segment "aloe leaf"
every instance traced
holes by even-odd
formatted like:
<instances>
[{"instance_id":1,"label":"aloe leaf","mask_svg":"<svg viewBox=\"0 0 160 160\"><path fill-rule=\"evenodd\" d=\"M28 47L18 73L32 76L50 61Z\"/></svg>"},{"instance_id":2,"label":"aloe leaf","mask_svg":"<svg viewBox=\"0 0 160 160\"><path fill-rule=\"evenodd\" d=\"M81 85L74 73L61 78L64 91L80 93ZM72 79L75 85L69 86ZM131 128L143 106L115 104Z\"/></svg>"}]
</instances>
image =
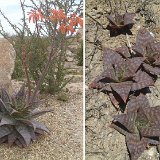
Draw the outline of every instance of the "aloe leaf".
<instances>
[{"instance_id":1,"label":"aloe leaf","mask_svg":"<svg viewBox=\"0 0 160 160\"><path fill-rule=\"evenodd\" d=\"M110 81L115 81L116 80L114 68L112 66L108 66L107 68L108 69L104 71L98 76L97 77L94 81L95 82L100 82L98 81L106 83Z\"/></svg>"},{"instance_id":2,"label":"aloe leaf","mask_svg":"<svg viewBox=\"0 0 160 160\"><path fill-rule=\"evenodd\" d=\"M52 109L47 109L40 111L36 109L34 109L31 113L31 117L34 118L36 118L46 113L51 112L54 110Z\"/></svg>"},{"instance_id":3,"label":"aloe leaf","mask_svg":"<svg viewBox=\"0 0 160 160\"><path fill-rule=\"evenodd\" d=\"M129 151L131 160L137 160L139 158L146 148L148 144L148 139L144 138L141 139L141 141L138 135L136 135L128 134L126 137L126 141L127 147Z\"/></svg>"},{"instance_id":4,"label":"aloe leaf","mask_svg":"<svg viewBox=\"0 0 160 160\"><path fill-rule=\"evenodd\" d=\"M27 126L23 125L24 124L20 124L15 127L18 132L23 138L27 146L30 144L31 140L31 136Z\"/></svg>"},{"instance_id":5,"label":"aloe leaf","mask_svg":"<svg viewBox=\"0 0 160 160\"><path fill-rule=\"evenodd\" d=\"M23 122L23 123L28 125L33 128L34 131L36 128L36 124L34 122L34 120L33 122L30 118L30 120L20 118L17 120Z\"/></svg>"},{"instance_id":6,"label":"aloe leaf","mask_svg":"<svg viewBox=\"0 0 160 160\"><path fill-rule=\"evenodd\" d=\"M119 63L123 61L122 55L121 57L116 51L115 51L109 48L104 48L103 51L103 59L104 69L108 69L104 67L108 67L108 65L111 65Z\"/></svg>"},{"instance_id":7,"label":"aloe leaf","mask_svg":"<svg viewBox=\"0 0 160 160\"><path fill-rule=\"evenodd\" d=\"M4 126L0 126L0 138L1 138L11 133L10 129L8 127Z\"/></svg>"},{"instance_id":8,"label":"aloe leaf","mask_svg":"<svg viewBox=\"0 0 160 160\"><path fill-rule=\"evenodd\" d=\"M140 29L139 29L136 39L136 45L139 45L141 47L142 46L146 46L150 43L154 42L155 40L155 39L150 33L147 29L143 28L142 28Z\"/></svg>"},{"instance_id":9,"label":"aloe leaf","mask_svg":"<svg viewBox=\"0 0 160 160\"><path fill-rule=\"evenodd\" d=\"M138 107L143 107L141 106L149 108L150 106L149 102L146 96L142 94L140 94L140 95L136 97L137 96L134 96L130 97L130 99L128 103L127 104L127 113L131 112L135 112L140 108ZM147 109L143 110L146 111L146 110Z\"/></svg>"},{"instance_id":10,"label":"aloe leaf","mask_svg":"<svg viewBox=\"0 0 160 160\"><path fill-rule=\"evenodd\" d=\"M127 26L125 25L130 25L136 23L134 21L134 17L137 15L134 13L125 13L124 16L124 25Z\"/></svg>"},{"instance_id":11,"label":"aloe leaf","mask_svg":"<svg viewBox=\"0 0 160 160\"><path fill-rule=\"evenodd\" d=\"M7 141L7 136L3 136L5 137L0 138L0 144L1 144Z\"/></svg>"},{"instance_id":12,"label":"aloe leaf","mask_svg":"<svg viewBox=\"0 0 160 160\"><path fill-rule=\"evenodd\" d=\"M143 128L141 130L141 135L145 137L159 137L160 135L160 129L159 125L155 125L155 126Z\"/></svg>"},{"instance_id":13,"label":"aloe leaf","mask_svg":"<svg viewBox=\"0 0 160 160\"><path fill-rule=\"evenodd\" d=\"M129 70L130 74L132 74L132 77L134 73L135 74L141 65L144 60L144 58L140 57L136 57L134 58L129 59L126 61L127 65L127 66Z\"/></svg>"},{"instance_id":14,"label":"aloe leaf","mask_svg":"<svg viewBox=\"0 0 160 160\"><path fill-rule=\"evenodd\" d=\"M40 123L37 121L32 121L32 123L33 123L36 125L36 129L39 129L44 131L48 133L49 133L49 132L48 128L44 125Z\"/></svg>"},{"instance_id":15,"label":"aloe leaf","mask_svg":"<svg viewBox=\"0 0 160 160\"><path fill-rule=\"evenodd\" d=\"M126 83L128 82L124 83L126 82L122 83L112 83L111 86L114 91L118 93L118 94L122 99L125 103L126 103L126 102L128 98L129 93L131 89L131 83Z\"/></svg>"},{"instance_id":16,"label":"aloe leaf","mask_svg":"<svg viewBox=\"0 0 160 160\"><path fill-rule=\"evenodd\" d=\"M8 146L11 147L16 140L17 139L17 135L16 131L12 131L12 133L8 135Z\"/></svg>"},{"instance_id":17,"label":"aloe leaf","mask_svg":"<svg viewBox=\"0 0 160 160\"><path fill-rule=\"evenodd\" d=\"M25 147L25 143L21 141L20 143L20 140L17 140L15 142L15 144L21 148ZM22 142L22 143L21 142ZM23 144L22 144L23 143Z\"/></svg>"},{"instance_id":18,"label":"aloe leaf","mask_svg":"<svg viewBox=\"0 0 160 160\"><path fill-rule=\"evenodd\" d=\"M128 47L124 45L124 46L119 47L114 50L125 58L129 58L131 56L129 51Z\"/></svg>"},{"instance_id":19,"label":"aloe leaf","mask_svg":"<svg viewBox=\"0 0 160 160\"><path fill-rule=\"evenodd\" d=\"M136 73L136 74L134 78L132 79L134 79L136 83L133 83L131 91L132 90L133 91L142 89L146 87L153 86L155 82L154 81L151 76L150 76L146 73L140 70Z\"/></svg>"},{"instance_id":20,"label":"aloe leaf","mask_svg":"<svg viewBox=\"0 0 160 160\"><path fill-rule=\"evenodd\" d=\"M146 72L150 73L154 75L160 75L160 68L158 67L152 67L151 65L144 63L143 66Z\"/></svg>"},{"instance_id":21,"label":"aloe leaf","mask_svg":"<svg viewBox=\"0 0 160 160\"><path fill-rule=\"evenodd\" d=\"M160 115L159 117L160 113L160 106L156 106L154 107L146 108L144 111L144 112L147 116L151 124L152 123L154 125L158 125L160 122Z\"/></svg>"},{"instance_id":22,"label":"aloe leaf","mask_svg":"<svg viewBox=\"0 0 160 160\"><path fill-rule=\"evenodd\" d=\"M114 116L114 118L113 122L117 122L121 124L126 128L129 130L127 131L134 133L135 129L135 121L137 114L138 113L129 113L127 114L123 114Z\"/></svg>"},{"instance_id":23,"label":"aloe leaf","mask_svg":"<svg viewBox=\"0 0 160 160\"><path fill-rule=\"evenodd\" d=\"M5 125L15 125L16 122L15 119L12 118L8 116L3 116L0 123L0 126Z\"/></svg>"},{"instance_id":24,"label":"aloe leaf","mask_svg":"<svg viewBox=\"0 0 160 160\"><path fill-rule=\"evenodd\" d=\"M10 103L11 101L11 99L9 95L5 89L3 87L1 90L1 98L4 103Z\"/></svg>"},{"instance_id":25,"label":"aloe leaf","mask_svg":"<svg viewBox=\"0 0 160 160\"><path fill-rule=\"evenodd\" d=\"M32 128L28 128L31 136L32 141L36 141L37 140L35 132L36 131Z\"/></svg>"}]
</instances>

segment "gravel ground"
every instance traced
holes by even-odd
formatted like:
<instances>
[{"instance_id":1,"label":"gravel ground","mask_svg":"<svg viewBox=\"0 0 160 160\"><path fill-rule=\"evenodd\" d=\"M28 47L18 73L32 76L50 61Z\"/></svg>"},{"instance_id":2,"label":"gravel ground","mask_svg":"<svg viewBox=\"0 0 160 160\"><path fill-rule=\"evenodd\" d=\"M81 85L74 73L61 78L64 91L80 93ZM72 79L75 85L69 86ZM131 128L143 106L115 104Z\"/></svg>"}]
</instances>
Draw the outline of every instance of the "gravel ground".
<instances>
[{"instance_id":1,"label":"gravel ground","mask_svg":"<svg viewBox=\"0 0 160 160\"><path fill-rule=\"evenodd\" d=\"M112 105L108 97L104 93L99 93L95 90L89 90L87 86L103 69L102 58L102 51L101 46L103 45L113 49L127 42L125 35L120 35L116 37L110 37L109 32L106 28L108 22L106 16L109 12L110 9L107 5L107 1L101 0L87 0L86 3L86 67L86 107L85 105L86 111L86 160L129 160L128 152L126 146L125 141L125 137L116 131L110 128L109 126L112 120L113 115L119 114ZM160 92L159 81L156 83L154 88L151 88L152 94L148 95L150 103L156 105L160 105ZM155 147L149 147L149 149L144 152L138 160L158 160L158 154ZM133 35L129 35L129 39L131 43L136 41L135 39L139 26L144 26L144 17L139 16L139 19L131 30ZM148 7L156 13L155 17L160 15L160 10L159 5L157 5L159 1L155 2L155 1ZM160 40L160 33L158 29L160 29L160 25L155 27L150 28L157 38ZM134 11L137 5L134 0L132 1L132 5L129 9L129 11ZM128 2L130 0L124 0L124 2Z\"/></svg>"},{"instance_id":2,"label":"gravel ground","mask_svg":"<svg viewBox=\"0 0 160 160\"><path fill-rule=\"evenodd\" d=\"M67 86L69 90L68 95L69 98L67 102L58 101L56 97L49 95L45 97L45 102L42 106L42 109L48 107L46 108L51 108L54 110L53 113L49 113L40 117L39 121L47 125L50 131L50 134L44 136L36 142L32 143L28 148L21 149L17 147L8 148L6 144L0 145L0 160L45 160L43 159L50 160L82 160L83 151L82 146L83 148L83 125L82 92L82 81L77 83L72 83ZM16 85L13 87L16 87L17 83L16 81Z\"/></svg>"}]
</instances>

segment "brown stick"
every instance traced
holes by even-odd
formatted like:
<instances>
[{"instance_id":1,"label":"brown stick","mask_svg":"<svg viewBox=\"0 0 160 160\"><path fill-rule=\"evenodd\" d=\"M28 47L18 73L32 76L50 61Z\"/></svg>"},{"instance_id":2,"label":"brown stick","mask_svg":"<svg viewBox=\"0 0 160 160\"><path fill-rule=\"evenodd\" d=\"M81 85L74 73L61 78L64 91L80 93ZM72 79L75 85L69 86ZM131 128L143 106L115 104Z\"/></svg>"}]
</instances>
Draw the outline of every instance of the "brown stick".
<instances>
[{"instance_id":1,"label":"brown stick","mask_svg":"<svg viewBox=\"0 0 160 160\"><path fill-rule=\"evenodd\" d=\"M52 47L51 50L50 52L49 50L48 60L43 71L42 72L42 73L37 83L36 87L30 100L30 102L31 104L35 102L36 97L41 85L42 85L42 83L46 75L48 70L53 58L54 58L56 54L55 54L57 50L57 48L56 47Z\"/></svg>"},{"instance_id":2,"label":"brown stick","mask_svg":"<svg viewBox=\"0 0 160 160\"><path fill-rule=\"evenodd\" d=\"M31 82L29 77L28 68L26 61L27 56L26 52L26 48L24 44L21 49L22 49L22 62L24 69L27 80L28 94L28 98L27 96L28 100L27 102L29 103L30 98L31 94Z\"/></svg>"}]
</instances>

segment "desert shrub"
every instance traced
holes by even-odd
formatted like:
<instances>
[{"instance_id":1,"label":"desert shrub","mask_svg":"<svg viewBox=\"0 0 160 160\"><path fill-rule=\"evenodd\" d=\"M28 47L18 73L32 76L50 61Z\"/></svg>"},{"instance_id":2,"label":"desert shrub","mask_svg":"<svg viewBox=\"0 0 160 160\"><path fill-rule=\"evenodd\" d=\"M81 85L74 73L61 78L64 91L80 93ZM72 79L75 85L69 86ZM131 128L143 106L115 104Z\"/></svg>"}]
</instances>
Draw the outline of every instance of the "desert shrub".
<instances>
[{"instance_id":1,"label":"desert shrub","mask_svg":"<svg viewBox=\"0 0 160 160\"><path fill-rule=\"evenodd\" d=\"M78 62L77 65L82 66L83 66L83 42L81 42L79 48L78 46L76 57Z\"/></svg>"},{"instance_id":2,"label":"desert shrub","mask_svg":"<svg viewBox=\"0 0 160 160\"><path fill-rule=\"evenodd\" d=\"M29 58L27 58L29 70L30 75L32 79L36 82L37 82L40 76L40 74L42 71L44 65L44 61L46 57L47 48L49 45L49 41L47 38L43 37L31 36L30 38L29 36L27 37L28 36L24 37L24 42L28 44L26 47L27 57ZM21 79L25 77L24 72L22 69L22 61L21 48L23 44L18 37L15 38L11 40L14 41L13 45L16 52L16 60L15 69L12 78L17 79L21 78Z\"/></svg>"},{"instance_id":3,"label":"desert shrub","mask_svg":"<svg viewBox=\"0 0 160 160\"><path fill-rule=\"evenodd\" d=\"M11 40L9 41L12 43L17 54L16 65L13 77L18 79L24 77L27 70L27 76L37 84L42 74L46 76L42 77L44 81L39 88L42 91L46 91L53 94L60 91L69 81L68 79L64 79L67 73L64 65L66 53L66 49L69 44L69 38L74 39L73 33L76 32L76 27L80 24L82 24L81 20L82 19L75 14L71 15L71 17L67 17L68 15L62 10L54 10L50 13L46 13L45 6L42 10L46 15L43 16L41 12L37 13L37 15L42 17L49 16L50 20L46 26L46 30L44 35L44 30L39 29L41 22L39 27L39 18L35 24L36 28L33 34L26 24L23 29L19 31L19 30L15 29L17 35L13 37L4 37ZM55 13L56 11L60 15L64 15L60 18L58 23L54 24ZM30 23L33 19L33 23L35 23L35 14L33 10L28 14L30 14L29 19ZM44 74L43 72L46 65L47 72ZM65 26L63 22L64 18L67 22ZM46 59L50 62L47 64ZM21 65L24 70L21 70ZM23 31L24 29L27 33L27 34ZM6 34L0 33L4 36ZM23 54L25 50L25 55ZM53 56L53 51L55 52Z\"/></svg>"}]
</instances>

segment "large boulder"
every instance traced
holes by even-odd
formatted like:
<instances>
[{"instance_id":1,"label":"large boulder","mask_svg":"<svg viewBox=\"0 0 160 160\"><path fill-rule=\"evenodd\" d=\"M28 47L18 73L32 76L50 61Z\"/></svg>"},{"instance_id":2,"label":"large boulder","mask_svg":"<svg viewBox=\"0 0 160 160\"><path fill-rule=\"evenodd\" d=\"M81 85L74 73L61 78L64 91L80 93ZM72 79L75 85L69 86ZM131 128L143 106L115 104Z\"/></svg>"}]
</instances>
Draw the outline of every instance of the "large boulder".
<instances>
[{"instance_id":1,"label":"large boulder","mask_svg":"<svg viewBox=\"0 0 160 160\"><path fill-rule=\"evenodd\" d=\"M16 55L15 51L13 47L9 42L9 41L3 38L0 38L0 88L5 88L10 92L12 92L11 81L11 76L14 70L15 63L15 59Z\"/></svg>"}]
</instances>

